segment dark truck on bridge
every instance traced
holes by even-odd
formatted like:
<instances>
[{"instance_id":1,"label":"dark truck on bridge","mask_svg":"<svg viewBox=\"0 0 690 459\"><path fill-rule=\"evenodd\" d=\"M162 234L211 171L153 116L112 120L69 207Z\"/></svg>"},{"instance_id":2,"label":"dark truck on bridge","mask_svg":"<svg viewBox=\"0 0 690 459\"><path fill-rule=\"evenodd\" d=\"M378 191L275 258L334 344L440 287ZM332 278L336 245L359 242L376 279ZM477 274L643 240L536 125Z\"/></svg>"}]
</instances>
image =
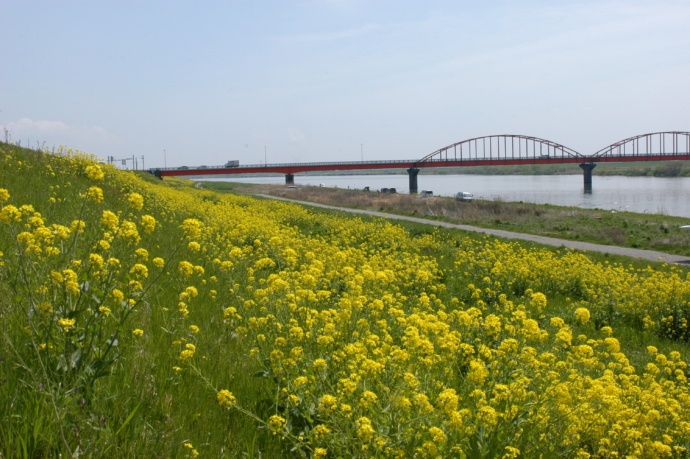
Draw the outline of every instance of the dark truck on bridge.
<instances>
[{"instance_id":1,"label":"dark truck on bridge","mask_svg":"<svg viewBox=\"0 0 690 459\"><path fill-rule=\"evenodd\" d=\"M227 167L238 167L239 165L239 160L229 160L231 161L227 161L224 166Z\"/></svg>"}]
</instances>

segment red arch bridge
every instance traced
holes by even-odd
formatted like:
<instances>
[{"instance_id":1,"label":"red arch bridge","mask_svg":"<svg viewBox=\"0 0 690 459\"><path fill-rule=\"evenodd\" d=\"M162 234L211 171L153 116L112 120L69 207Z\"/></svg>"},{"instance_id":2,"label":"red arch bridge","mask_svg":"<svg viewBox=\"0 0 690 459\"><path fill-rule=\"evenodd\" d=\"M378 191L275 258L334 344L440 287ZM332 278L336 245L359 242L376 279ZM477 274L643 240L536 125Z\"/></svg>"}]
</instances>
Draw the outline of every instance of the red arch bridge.
<instances>
[{"instance_id":1,"label":"red arch bridge","mask_svg":"<svg viewBox=\"0 0 690 459\"><path fill-rule=\"evenodd\" d=\"M241 165L231 161L222 166L205 166L149 169L151 173L160 178L168 176L243 174L262 173L285 173L286 184L294 184L294 174L309 171L368 170L399 168L408 170L410 193L418 193L418 174L421 168L440 167L458 167L510 165L577 163L583 171L585 194L592 191L592 171L599 162L690 160L690 132L670 131L639 135L616 142L590 155L584 155L558 143L535 137L520 135L493 135L464 140L439 149L417 160L329 162Z\"/></svg>"}]
</instances>

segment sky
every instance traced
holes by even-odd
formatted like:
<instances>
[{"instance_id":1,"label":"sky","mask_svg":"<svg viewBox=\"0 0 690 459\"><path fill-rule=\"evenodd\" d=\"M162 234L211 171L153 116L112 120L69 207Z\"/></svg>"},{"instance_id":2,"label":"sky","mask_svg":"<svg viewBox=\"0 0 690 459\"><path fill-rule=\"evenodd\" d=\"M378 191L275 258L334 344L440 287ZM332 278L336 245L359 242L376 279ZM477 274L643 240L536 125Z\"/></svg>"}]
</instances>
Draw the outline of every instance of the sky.
<instances>
[{"instance_id":1,"label":"sky","mask_svg":"<svg viewBox=\"0 0 690 459\"><path fill-rule=\"evenodd\" d=\"M587 155L630 136L663 131L690 131L690 3L686 0L585 0L455 1L431 0L134 0L0 0L0 124L3 138L24 145L76 149L105 158L137 158L138 168L222 165L230 159L245 164L336 161L419 159L442 147L474 137L505 134L529 135L559 143Z\"/></svg>"}]
</instances>

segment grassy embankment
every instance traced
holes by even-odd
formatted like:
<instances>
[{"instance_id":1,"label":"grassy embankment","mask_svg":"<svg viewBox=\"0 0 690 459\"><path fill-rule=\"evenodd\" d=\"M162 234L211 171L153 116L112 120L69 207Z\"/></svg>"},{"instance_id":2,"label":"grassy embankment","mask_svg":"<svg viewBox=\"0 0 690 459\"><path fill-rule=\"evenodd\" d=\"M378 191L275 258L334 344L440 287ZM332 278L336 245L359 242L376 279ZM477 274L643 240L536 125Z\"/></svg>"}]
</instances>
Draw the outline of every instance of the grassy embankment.
<instances>
[{"instance_id":1,"label":"grassy embankment","mask_svg":"<svg viewBox=\"0 0 690 459\"><path fill-rule=\"evenodd\" d=\"M293 189L278 185L255 185L224 182L201 182L202 187L213 190L255 194L267 194L332 205L374 210L404 215L409 215L486 228L491 228L593 243L653 250L680 255L690 255L690 231L679 227L690 223L687 218L656 214L643 214L526 203L490 201L459 202L452 198L439 197L425 198L418 196L399 194L392 195L352 190L306 186Z\"/></svg>"},{"instance_id":2,"label":"grassy embankment","mask_svg":"<svg viewBox=\"0 0 690 459\"><path fill-rule=\"evenodd\" d=\"M656 214L639 214L628 212L616 212L549 205L477 200L471 203L459 202L452 198L441 197L425 198L418 196L399 194L393 195L351 190L304 186L294 189L276 185L254 185L223 182L201 182L202 187L213 190L268 194L332 205L374 210L398 214L416 216L456 223L594 243L653 250L680 255L690 255L690 231L679 227L690 223L690 219Z\"/></svg>"},{"instance_id":3,"label":"grassy embankment","mask_svg":"<svg viewBox=\"0 0 690 459\"><path fill-rule=\"evenodd\" d=\"M688 383L690 288L685 269L669 266L635 266L564 251L418 225L411 231L384 221L305 209L297 205L197 189L185 180L158 181L149 175L114 170L68 152L56 157L0 143L0 451L4 457L295 457L523 457L636 455L649 457L682 456L690 445L690 390Z\"/></svg>"}]
</instances>

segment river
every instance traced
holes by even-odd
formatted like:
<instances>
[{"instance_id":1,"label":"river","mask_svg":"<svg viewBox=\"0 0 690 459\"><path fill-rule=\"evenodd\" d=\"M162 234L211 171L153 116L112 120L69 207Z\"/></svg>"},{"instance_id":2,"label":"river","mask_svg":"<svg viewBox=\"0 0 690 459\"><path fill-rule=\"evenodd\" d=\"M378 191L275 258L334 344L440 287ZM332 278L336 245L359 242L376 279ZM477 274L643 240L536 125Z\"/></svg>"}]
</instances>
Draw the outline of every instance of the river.
<instances>
[{"instance_id":1,"label":"river","mask_svg":"<svg viewBox=\"0 0 690 459\"><path fill-rule=\"evenodd\" d=\"M541 176L507 175L418 175L418 190L430 190L437 196L454 196L457 192L464 191L472 193L475 199L513 201L607 210L670 215L690 218L690 178L633 177L615 176L593 176L592 194L584 194L583 175L547 175ZM297 174L295 178L295 185L308 185L356 189L370 188L374 192L383 188L395 188L398 192L407 193L409 189L408 175L358 175L318 176ZM251 183L285 184L285 176L252 177L213 179L203 179L212 180Z\"/></svg>"}]
</instances>

